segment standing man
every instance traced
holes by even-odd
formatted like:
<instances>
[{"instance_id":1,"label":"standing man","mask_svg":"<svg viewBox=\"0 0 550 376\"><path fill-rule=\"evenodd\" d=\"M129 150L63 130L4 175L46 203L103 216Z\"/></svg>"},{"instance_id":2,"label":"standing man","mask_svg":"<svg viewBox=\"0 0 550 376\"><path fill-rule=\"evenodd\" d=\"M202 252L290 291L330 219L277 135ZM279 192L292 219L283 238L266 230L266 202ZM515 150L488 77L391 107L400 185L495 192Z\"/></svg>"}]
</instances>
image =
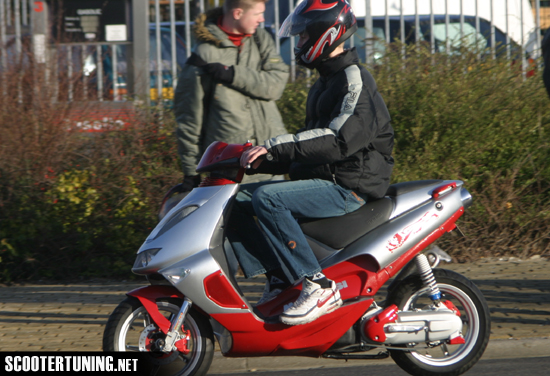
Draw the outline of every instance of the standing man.
<instances>
[{"instance_id":1,"label":"standing man","mask_svg":"<svg viewBox=\"0 0 550 376\"><path fill-rule=\"evenodd\" d=\"M288 79L288 67L277 53L273 39L265 29L259 27L264 20L265 4L266 0L226 0L222 8L216 8L198 17L194 27L194 32L198 43L184 67L178 80L175 96L175 112L177 123L176 133L179 153L182 162L184 177L183 190L187 191L199 185L200 179L196 172L196 167L205 149L214 141L221 141L229 143L244 143L250 140L253 145L280 134L286 133L281 116L274 101L281 97ZM270 176L264 175L250 181L267 180Z\"/></svg>"}]
</instances>

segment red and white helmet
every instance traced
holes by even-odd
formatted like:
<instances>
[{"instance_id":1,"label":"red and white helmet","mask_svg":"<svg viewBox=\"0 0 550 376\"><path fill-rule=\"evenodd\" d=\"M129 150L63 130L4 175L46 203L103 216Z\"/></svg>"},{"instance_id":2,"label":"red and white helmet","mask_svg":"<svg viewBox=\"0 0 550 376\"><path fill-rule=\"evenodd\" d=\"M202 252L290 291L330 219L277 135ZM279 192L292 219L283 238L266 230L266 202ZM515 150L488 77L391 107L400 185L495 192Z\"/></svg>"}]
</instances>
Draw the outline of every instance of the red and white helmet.
<instances>
[{"instance_id":1,"label":"red and white helmet","mask_svg":"<svg viewBox=\"0 0 550 376\"><path fill-rule=\"evenodd\" d=\"M287 18L282 25L278 35L282 37L294 36L306 32L309 37L308 41L300 48L295 48L296 63L308 66L315 62L319 62L325 58L339 45L351 36L357 29L357 24L355 16L351 7L347 0L303 0Z\"/></svg>"}]
</instances>

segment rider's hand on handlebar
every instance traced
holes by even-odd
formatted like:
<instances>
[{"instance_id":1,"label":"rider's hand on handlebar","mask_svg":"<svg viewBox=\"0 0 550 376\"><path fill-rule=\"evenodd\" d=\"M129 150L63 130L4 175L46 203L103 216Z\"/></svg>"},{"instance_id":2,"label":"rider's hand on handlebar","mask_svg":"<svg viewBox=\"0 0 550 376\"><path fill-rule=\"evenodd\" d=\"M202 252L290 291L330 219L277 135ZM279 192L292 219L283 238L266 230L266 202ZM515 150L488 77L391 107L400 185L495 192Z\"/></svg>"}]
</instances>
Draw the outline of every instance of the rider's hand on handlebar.
<instances>
[{"instance_id":1,"label":"rider's hand on handlebar","mask_svg":"<svg viewBox=\"0 0 550 376\"><path fill-rule=\"evenodd\" d=\"M263 146L256 146L244 151L241 157L240 163L243 168L250 168L257 169L262 162L264 158L263 157L268 153L267 149Z\"/></svg>"}]
</instances>

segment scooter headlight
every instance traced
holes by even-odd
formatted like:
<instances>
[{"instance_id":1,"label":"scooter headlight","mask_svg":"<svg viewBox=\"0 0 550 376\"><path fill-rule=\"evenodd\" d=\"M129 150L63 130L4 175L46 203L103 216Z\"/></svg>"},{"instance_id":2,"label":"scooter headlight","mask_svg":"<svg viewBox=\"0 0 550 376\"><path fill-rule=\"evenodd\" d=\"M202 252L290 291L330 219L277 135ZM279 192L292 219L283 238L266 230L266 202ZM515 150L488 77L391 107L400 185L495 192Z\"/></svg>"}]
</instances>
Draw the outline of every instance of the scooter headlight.
<instances>
[{"instance_id":1,"label":"scooter headlight","mask_svg":"<svg viewBox=\"0 0 550 376\"><path fill-rule=\"evenodd\" d=\"M136 260L133 267L134 269L138 269L147 267L150 262L151 262L153 258L161 249L162 248L152 248L139 253L136 258Z\"/></svg>"}]
</instances>

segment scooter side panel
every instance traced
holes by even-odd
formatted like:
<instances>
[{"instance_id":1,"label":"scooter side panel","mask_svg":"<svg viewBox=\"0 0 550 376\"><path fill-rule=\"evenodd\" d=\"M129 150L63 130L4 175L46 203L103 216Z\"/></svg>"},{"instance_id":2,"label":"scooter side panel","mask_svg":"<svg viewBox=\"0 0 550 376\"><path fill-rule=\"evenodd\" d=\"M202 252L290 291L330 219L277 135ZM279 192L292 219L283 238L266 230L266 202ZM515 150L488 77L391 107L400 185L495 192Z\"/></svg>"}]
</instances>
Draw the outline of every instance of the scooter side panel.
<instances>
[{"instance_id":1,"label":"scooter side panel","mask_svg":"<svg viewBox=\"0 0 550 376\"><path fill-rule=\"evenodd\" d=\"M325 269L331 266L362 254L371 255L378 263L381 270L396 260L439 227L449 218L462 207L461 190L458 188L436 200L431 200L405 214L393 219L359 239L341 251L321 261L321 267Z\"/></svg>"},{"instance_id":2,"label":"scooter side panel","mask_svg":"<svg viewBox=\"0 0 550 376\"><path fill-rule=\"evenodd\" d=\"M378 266L376 261L367 255L361 255L352 259L342 262L323 270L326 276L337 283L343 302L350 300L355 300L361 297L368 297L373 296L388 279L387 273L385 274L377 273ZM256 307L264 317L273 317L282 313L285 305L295 301L300 294L302 285L298 284L281 292L277 297Z\"/></svg>"},{"instance_id":3,"label":"scooter side panel","mask_svg":"<svg viewBox=\"0 0 550 376\"><path fill-rule=\"evenodd\" d=\"M159 271L163 275L185 296L189 298L194 304L199 307L208 314L219 313L233 313L248 309L246 304L228 281L217 263L213 258L208 250L204 250L177 263ZM220 291L212 291L216 286L221 288L227 293L232 294L228 297L224 298L219 297ZM178 281L170 277L170 275L184 274L181 272L185 272L185 276ZM212 283L212 278L217 279Z\"/></svg>"},{"instance_id":4,"label":"scooter side panel","mask_svg":"<svg viewBox=\"0 0 550 376\"><path fill-rule=\"evenodd\" d=\"M184 259L209 248L212 236L227 204L238 189L238 184L221 186L196 188L173 209L169 213L157 226L140 249L138 253L146 249L161 249L149 263L146 267L134 267L133 272L139 274L148 274L157 272ZM172 217L179 210L193 205L198 206L196 210L164 232L161 237L156 236L167 225Z\"/></svg>"},{"instance_id":5,"label":"scooter side panel","mask_svg":"<svg viewBox=\"0 0 550 376\"><path fill-rule=\"evenodd\" d=\"M444 185L455 182L459 191L464 182L457 180L446 180L444 181L440 181L430 186L410 192L402 194L396 197L395 198L395 205L394 209L390 218L395 218L407 212L413 208L419 205L432 199L432 195L434 190Z\"/></svg>"},{"instance_id":6,"label":"scooter side panel","mask_svg":"<svg viewBox=\"0 0 550 376\"><path fill-rule=\"evenodd\" d=\"M223 356L232 357L250 357L296 355L318 357L333 345L364 313L371 304L374 299L370 299L346 304L332 313L326 314L313 322L305 325L291 326L280 323L265 323L251 313L219 314L213 314L212 317L232 334L233 340L232 348Z\"/></svg>"}]
</instances>

